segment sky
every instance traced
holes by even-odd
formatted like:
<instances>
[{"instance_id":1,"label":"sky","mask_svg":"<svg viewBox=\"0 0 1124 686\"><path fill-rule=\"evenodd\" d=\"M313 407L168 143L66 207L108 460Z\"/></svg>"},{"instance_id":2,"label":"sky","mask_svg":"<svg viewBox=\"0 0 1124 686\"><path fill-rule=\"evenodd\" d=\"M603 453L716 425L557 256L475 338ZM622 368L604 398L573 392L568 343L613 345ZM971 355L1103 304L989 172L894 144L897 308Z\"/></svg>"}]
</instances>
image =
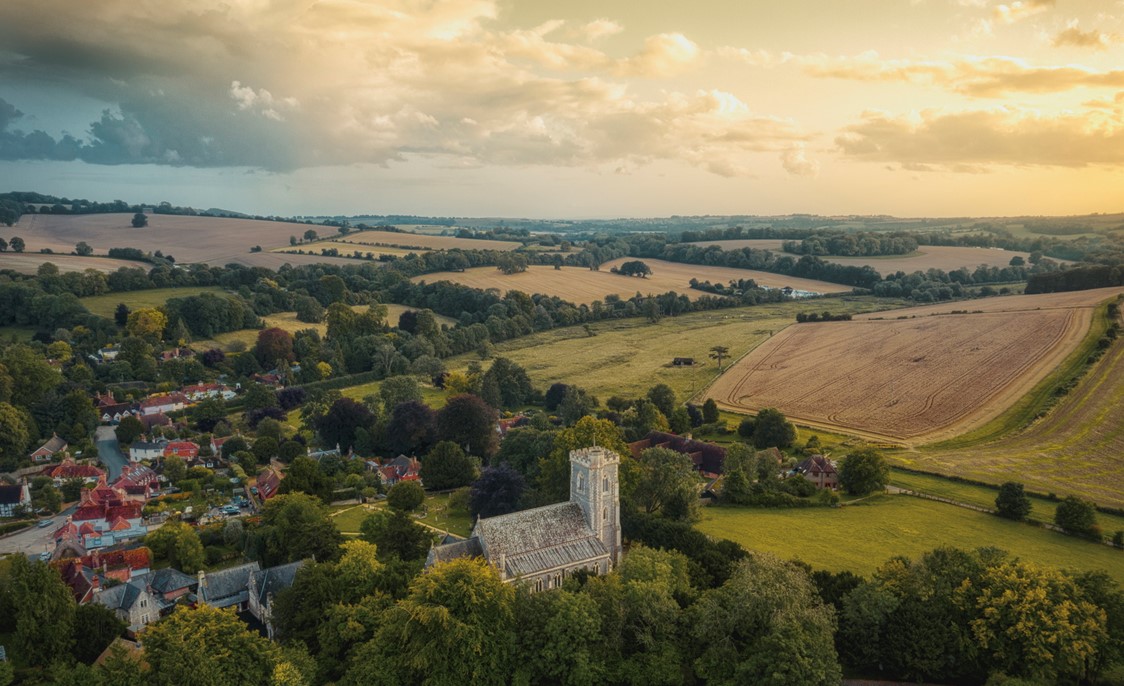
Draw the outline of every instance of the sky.
<instances>
[{"instance_id":1,"label":"sky","mask_svg":"<svg viewBox=\"0 0 1124 686\"><path fill-rule=\"evenodd\" d=\"M691 0L533 0L97 0L3 0L0 4L0 190L32 190L70 197L212 207L275 215L358 214L572 218L791 213L938 216L1058 215L1124 211L1124 0Z\"/></svg>"}]
</instances>

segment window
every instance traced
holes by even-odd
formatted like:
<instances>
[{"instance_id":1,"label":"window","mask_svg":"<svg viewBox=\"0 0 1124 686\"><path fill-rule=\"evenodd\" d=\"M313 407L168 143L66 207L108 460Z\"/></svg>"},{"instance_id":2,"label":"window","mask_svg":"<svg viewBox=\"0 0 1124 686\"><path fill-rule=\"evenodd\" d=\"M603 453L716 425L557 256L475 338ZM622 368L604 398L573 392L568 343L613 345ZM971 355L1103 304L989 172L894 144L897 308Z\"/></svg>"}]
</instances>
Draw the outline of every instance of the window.
<instances>
[{"instance_id":1,"label":"window","mask_svg":"<svg viewBox=\"0 0 1124 686\"><path fill-rule=\"evenodd\" d=\"M609 482L609 480L606 476L603 480L603 492L608 493L610 489Z\"/></svg>"},{"instance_id":2,"label":"window","mask_svg":"<svg viewBox=\"0 0 1124 686\"><path fill-rule=\"evenodd\" d=\"M584 492L584 477L580 472L577 476L577 492Z\"/></svg>"},{"instance_id":3,"label":"window","mask_svg":"<svg viewBox=\"0 0 1124 686\"><path fill-rule=\"evenodd\" d=\"M146 608L147 604L147 601L143 599L142 599L139 604L142 609Z\"/></svg>"},{"instance_id":4,"label":"window","mask_svg":"<svg viewBox=\"0 0 1124 686\"><path fill-rule=\"evenodd\" d=\"M142 616L141 620L141 624L147 624L149 621L149 616L150 615L146 614Z\"/></svg>"},{"instance_id":5,"label":"window","mask_svg":"<svg viewBox=\"0 0 1124 686\"><path fill-rule=\"evenodd\" d=\"M542 579L538 579L535 584L535 591L540 593L543 589L543 581Z\"/></svg>"},{"instance_id":6,"label":"window","mask_svg":"<svg viewBox=\"0 0 1124 686\"><path fill-rule=\"evenodd\" d=\"M603 521L607 521L608 513L608 509L606 508L604 509L603 510Z\"/></svg>"}]
</instances>

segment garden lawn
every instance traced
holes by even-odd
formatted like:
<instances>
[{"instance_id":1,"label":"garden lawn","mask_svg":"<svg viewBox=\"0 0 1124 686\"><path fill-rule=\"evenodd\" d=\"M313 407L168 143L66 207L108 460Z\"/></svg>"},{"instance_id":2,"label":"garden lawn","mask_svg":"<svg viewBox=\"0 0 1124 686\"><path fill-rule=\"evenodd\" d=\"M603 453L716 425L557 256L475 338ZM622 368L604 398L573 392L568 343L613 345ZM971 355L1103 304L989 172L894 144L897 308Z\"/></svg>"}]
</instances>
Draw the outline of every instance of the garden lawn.
<instances>
[{"instance_id":1,"label":"garden lawn","mask_svg":"<svg viewBox=\"0 0 1124 686\"><path fill-rule=\"evenodd\" d=\"M906 495L885 495L843 508L774 509L706 507L696 528L706 534L735 541L750 550L769 552L783 558L803 560L814 568L868 575L894 555L918 558L922 553L944 545L967 549L990 546L1000 548L1024 560L1051 567L1107 571L1117 582L1124 583L1124 551L1039 528L1032 524L1013 522L967 509Z\"/></svg>"},{"instance_id":2,"label":"garden lawn","mask_svg":"<svg viewBox=\"0 0 1124 686\"><path fill-rule=\"evenodd\" d=\"M450 493L427 495L424 506L415 515L416 520L431 527L464 537L470 536L472 527L472 519L467 511L460 509L449 509ZM344 535L359 535L361 522L372 512L386 507L385 501L355 506L344 506L331 513L333 520Z\"/></svg>"}]
</instances>

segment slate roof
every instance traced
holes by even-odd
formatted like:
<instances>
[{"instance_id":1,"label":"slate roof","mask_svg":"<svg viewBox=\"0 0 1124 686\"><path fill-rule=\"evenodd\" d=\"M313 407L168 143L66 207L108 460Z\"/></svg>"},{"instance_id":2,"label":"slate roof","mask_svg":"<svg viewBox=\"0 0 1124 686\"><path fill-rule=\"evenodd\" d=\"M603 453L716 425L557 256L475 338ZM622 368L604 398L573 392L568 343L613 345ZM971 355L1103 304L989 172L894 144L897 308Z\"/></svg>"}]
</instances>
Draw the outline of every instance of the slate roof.
<instances>
[{"instance_id":1,"label":"slate roof","mask_svg":"<svg viewBox=\"0 0 1124 686\"><path fill-rule=\"evenodd\" d=\"M143 579L136 579L125 583L111 587L94 594L93 601L103 605L112 610L120 610L128 612L144 592L145 588Z\"/></svg>"},{"instance_id":2,"label":"slate roof","mask_svg":"<svg viewBox=\"0 0 1124 686\"><path fill-rule=\"evenodd\" d=\"M67 442L56 434L49 439L39 448L33 452L37 453L41 452L51 454L64 450L67 446Z\"/></svg>"},{"instance_id":3,"label":"slate roof","mask_svg":"<svg viewBox=\"0 0 1124 686\"><path fill-rule=\"evenodd\" d=\"M5 505L10 505L14 506L21 503L22 493L22 486L18 485L0 485L0 504Z\"/></svg>"},{"instance_id":4,"label":"slate roof","mask_svg":"<svg viewBox=\"0 0 1124 686\"><path fill-rule=\"evenodd\" d=\"M148 579L150 588L157 593L164 594L190 587L197 583L197 578L188 575L178 570L171 568L164 568L151 573Z\"/></svg>"},{"instance_id":5,"label":"slate roof","mask_svg":"<svg viewBox=\"0 0 1124 686\"><path fill-rule=\"evenodd\" d=\"M261 571L258 562L253 562L228 569L206 574L204 580L197 591L202 600L214 607L223 608L248 601L248 585L251 574Z\"/></svg>"},{"instance_id":6,"label":"slate roof","mask_svg":"<svg viewBox=\"0 0 1124 686\"><path fill-rule=\"evenodd\" d=\"M258 600L262 602L271 594L275 596L282 591L291 587L298 571L303 566L304 560L273 567L265 570L254 572L253 576L258 595Z\"/></svg>"},{"instance_id":7,"label":"slate roof","mask_svg":"<svg viewBox=\"0 0 1124 686\"><path fill-rule=\"evenodd\" d=\"M443 544L431 548L427 557L426 566L428 567L439 562L446 562L461 558L483 557L483 550L477 537Z\"/></svg>"},{"instance_id":8,"label":"slate roof","mask_svg":"<svg viewBox=\"0 0 1124 686\"><path fill-rule=\"evenodd\" d=\"M829 459L822 455L814 455L797 464L795 470L800 473L804 473L814 475L824 474L830 476L838 473L835 464Z\"/></svg>"},{"instance_id":9,"label":"slate roof","mask_svg":"<svg viewBox=\"0 0 1124 686\"><path fill-rule=\"evenodd\" d=\"M506 574L510 576L526 575L561 566L569 565L608 555L607 549L588 527L581 507L577 503L567 502L479 520L474 530L474 537L479 538L489 560L495 564L503 554Z\"/></svg>"}]
</instances>

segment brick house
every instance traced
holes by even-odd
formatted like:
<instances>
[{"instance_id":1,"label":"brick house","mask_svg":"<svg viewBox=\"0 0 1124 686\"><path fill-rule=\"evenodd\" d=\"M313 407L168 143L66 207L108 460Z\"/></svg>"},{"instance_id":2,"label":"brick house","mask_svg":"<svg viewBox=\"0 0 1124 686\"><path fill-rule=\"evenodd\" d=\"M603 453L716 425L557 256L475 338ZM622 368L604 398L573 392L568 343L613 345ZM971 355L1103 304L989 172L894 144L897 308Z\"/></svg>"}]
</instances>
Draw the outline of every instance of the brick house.
<instances>
[{"instance_id":1,"label":"brick house","mask_svg":"<svg viewBox=\"0 0 1124 686\"><path fill-rule=\"evenodd\" d=\"M54 434L51 438L29 455L32 462L37 463L41 463L50 461L56 453L64 451L68 448L68 443L63 439Z\"/></svg>"},{"instance_id":2,"label":"brick house","mask_svg":"<svg viewBox=\"0 0 1124 686\"><path fill-rule=\"evenodd\" d=\"M813 455L797 464L794 471L820 488L835 489L839 487L839 474L835 462L822 455Z\"/></svg>"}]
</instances>

